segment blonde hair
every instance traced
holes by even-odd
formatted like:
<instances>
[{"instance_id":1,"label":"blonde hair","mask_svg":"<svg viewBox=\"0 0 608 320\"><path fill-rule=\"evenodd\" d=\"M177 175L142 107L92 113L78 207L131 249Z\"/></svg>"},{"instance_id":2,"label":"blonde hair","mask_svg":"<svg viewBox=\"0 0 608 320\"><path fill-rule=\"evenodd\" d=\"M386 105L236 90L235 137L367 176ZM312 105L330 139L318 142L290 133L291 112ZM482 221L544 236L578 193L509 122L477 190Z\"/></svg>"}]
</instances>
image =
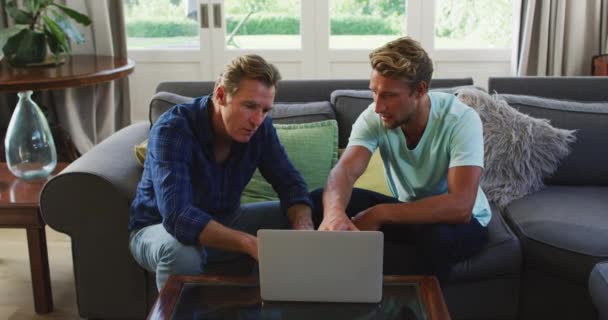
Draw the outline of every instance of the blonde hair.
<instances>
[{"instance_id":1,"label":"blonde hair","mask_svg":"<svg viewBox=\"0 0 608 320\"><path fill-rule=\"evenodd\" d=\"M372 51L369 55L370 62L373 69L383 76L393 78L401 79L405 81L409 84L410 88L415 89L420 82L430 83L433 71L433 66L432 61L425 50L421 46L419 42L409 37L401 37L386 44Z\"/></svg>"},{"instance_id":2,"label":"blonde hair","mask_svg":"<svg viewBox=\"0 0 608 320\"><path fill-rule=\"evenodd\" d=\"M223 71L218 78L214 87L214 92L219 86L223 86L225 91L228 95L233 96L238 91L240 81L244 79L254 79L262 82L269 87L276 87L277 82L282 78L278 70L274 65L269 63L259 55L251 54L236 57L225 66Z\"/></svg>"}]
</instances>

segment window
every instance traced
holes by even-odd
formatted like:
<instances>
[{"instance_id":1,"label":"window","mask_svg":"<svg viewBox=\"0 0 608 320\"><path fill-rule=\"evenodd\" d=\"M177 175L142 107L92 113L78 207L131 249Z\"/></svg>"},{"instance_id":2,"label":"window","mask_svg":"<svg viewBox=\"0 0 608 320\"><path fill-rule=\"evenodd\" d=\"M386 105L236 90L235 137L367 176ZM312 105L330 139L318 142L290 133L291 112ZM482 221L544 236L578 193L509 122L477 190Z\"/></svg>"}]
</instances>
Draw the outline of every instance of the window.
<instances>
[{"instance_id":1,"label":"window","mask_svg":"<svg viewBox=\"0 0 608 320\"><path fill-rule=\"evenodd\" d=\"M507 48L511 47L512 27L512 0L437 0L435 11L435 26L434 43L436 49L476 49Z\"/></svg>"},{"instance_id":2,"label":"window","mask_svg":"<svg viewBox=\"0 0 608 320\"><path fill-rule=\"evenodd\" d=\"M330 43L329 45L331 49L358 49L375 48L397 37L407 34L406 29L406 11L407 5L405 0L330 0Z\"/></svg>"},{"instance_id":3,"label":"window","mask_svg":"<svg viewBox=\"0 0 608 320\"><path fill-rule=\"evenodd\" d=\"M225 0L226 19L225 38L227 49L301 49L300 23L301 17L301 5L300 0Z\"/></svg>"},{"instance_id":4,"label":"window","mask_svg":"<svg viewBox=\"0 0 608 320\"><path fill-rule=\"evenodd\" d=\"M177 49L182 48L199 49L199 39L197 17L197 0L124 0L125 18L125 24L127 36L127 46L129 50L134 49Z\"/></svg>"},{"instance_id":5,"label":"window","mask_svg":"<svg viewBox=\"0 0 608 320\"><path fill-rule=\"evenodd\" d=\"M133 106L146 106L157 84L165 80L215 80L227 61L246 52L259 54L279 68L284 79L357 79L368 78L371 70L368 59L369 51L393 39L407 35L419 41L433 59L436 77L473 77L477 84L487 83L488 75L509 75L511 68L512 13L521 0L123 0L125 12L128 51L129 57L137 61L137 71L132 77ZM133 119L146 119L148 110L140 109Z\"/></svg>"}]
</instances>

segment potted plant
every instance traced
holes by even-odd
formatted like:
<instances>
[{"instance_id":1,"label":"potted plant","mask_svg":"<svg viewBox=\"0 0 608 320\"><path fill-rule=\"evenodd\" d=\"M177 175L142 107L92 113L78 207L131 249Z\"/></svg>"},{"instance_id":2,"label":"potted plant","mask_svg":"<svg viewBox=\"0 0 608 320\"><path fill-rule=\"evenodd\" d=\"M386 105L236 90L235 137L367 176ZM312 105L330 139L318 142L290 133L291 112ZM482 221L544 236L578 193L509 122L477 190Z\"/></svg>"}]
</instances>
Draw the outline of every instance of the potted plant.
<instances>
[{"instance_id":1,"label":"potted plant","mask_svg":"<svg viewBox=\"0 0 608 320\"><path fill-rule=\"evenodd\" d=\"M0 31L0 47L5 57L10 64L16 66L26 66L44 63L47 56L47 47L51 51L54 57L51 63L60 64L62 53L71 54L71 40L79 44L84 42L84 36L74 25L71 20L88 27L92 21L87 16L68 7L57 3L53 0L24 0L22 8L18 8L15 0L6 2L6 13L14 20L15 25Z\"/></svg>"}]
</instances>

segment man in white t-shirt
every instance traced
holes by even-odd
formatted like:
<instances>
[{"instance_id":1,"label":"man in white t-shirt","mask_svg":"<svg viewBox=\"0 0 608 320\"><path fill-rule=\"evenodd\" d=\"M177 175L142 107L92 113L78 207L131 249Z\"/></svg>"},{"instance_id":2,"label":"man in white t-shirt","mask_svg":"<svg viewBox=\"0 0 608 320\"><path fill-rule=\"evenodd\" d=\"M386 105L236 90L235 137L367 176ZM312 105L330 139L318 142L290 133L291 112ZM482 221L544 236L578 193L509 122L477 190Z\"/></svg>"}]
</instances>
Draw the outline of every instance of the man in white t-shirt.
<instances>
[{"instance_id":1,"label":"man in white t-shirt","mask_svg":"<svg viewBox=\"0 0 608 320\"><path fill-rule=\"evenodd\" d=\"M331 172L325 189L312 192L316 222L321 230L382 230L387 240L411 244L415 252L414 267L406 272L437 275L440 281L445 281L453 265L476 254L488 240L486 227L491 219L490 206L478 183L482 174L484 152L481 120L475 111L461 102L452 94L428 91L433 70L432 61L417 41L404 37L388 43L372 52L370 58L372 69L370 85L374 101L354 123L348 145L337 166ZM365 170L373 153L378 147L385 167L385 177L393 198L369 190L353 188L355 182Z\"/></svg>"}]
</instances>

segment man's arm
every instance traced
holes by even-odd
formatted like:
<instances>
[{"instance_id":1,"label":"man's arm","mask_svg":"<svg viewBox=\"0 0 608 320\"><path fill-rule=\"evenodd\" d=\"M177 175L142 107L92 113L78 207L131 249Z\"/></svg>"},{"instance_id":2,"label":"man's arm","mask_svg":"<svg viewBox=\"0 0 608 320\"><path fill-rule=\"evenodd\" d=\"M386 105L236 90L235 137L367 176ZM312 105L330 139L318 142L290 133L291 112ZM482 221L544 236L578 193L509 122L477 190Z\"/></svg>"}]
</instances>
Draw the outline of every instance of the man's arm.
<instances>
[{"instance_id":1,"label":"man's arm","mask_svg":"<svg viewBox=\"0 0 608 320\"><path fill-rule=\"evenodd\" d=\"M208 246L214 248L225 250L242 252L249 255L257 260L258 258L258 251L257 238L253 235L226 227L215 221L211 220L199 235L199 244L202 246Z\"/></svg>"},{"instance_id":2,"label":"man's arm","mask_svg":"<svg viewBox=\"0 0 608 320\"><path fill-rule=\"evenodd\" d=\"M312 221L312 212L311 208L307 205L298 203L290 207L287 211L287 215L294 230L314 230L314 225Z\"/></svg>"},{"instance_id":3,"label":"man's arm","mask_svg":"<svg viewBox=\"0 0 608 320\"><path fill-rule=\"evenodd\" d=\"M357 230L346 214L345 210L350 200L353 186L356 180L362 175L370 161L372 154L366 147L360 146L352 146L347 148L337 165L330 173L323 195L324 218L318 230Z\"/></svg>"},{"instance_id":4,"label":"man's arm","mask_svg":"<svg viewBox=\"0 0 608 320\"><path fill-rule=\"evenodd\" d=\"M278 193L281 204L281 208L286 212L293 229L298 229L307 230L314 229L311 210L312 202L310 199L306 182L300 173L294 166L289 159L284 147L280 143L276 130L273 126L269 117L260 129L265 137L263 154L258 167L263 177L272 185L274 190Z\"/></svg>"},{"instance_id":5,"label":"man's arm","mask_svg":"<svg viewBox=\"0 0 608 320\"><path fill-rule=\"evenodd\" d=\"M475 166L460 166L449 168L447 177L448 189L447 194L439 195L408 203L380 204L362 212L353 218L354 223L360 230L376 230L383 224L408 224L447 223L451 224L466 223L470 221L478 190L479 183L482 173L482 168Z\"/></svg>"}]
</instances>

